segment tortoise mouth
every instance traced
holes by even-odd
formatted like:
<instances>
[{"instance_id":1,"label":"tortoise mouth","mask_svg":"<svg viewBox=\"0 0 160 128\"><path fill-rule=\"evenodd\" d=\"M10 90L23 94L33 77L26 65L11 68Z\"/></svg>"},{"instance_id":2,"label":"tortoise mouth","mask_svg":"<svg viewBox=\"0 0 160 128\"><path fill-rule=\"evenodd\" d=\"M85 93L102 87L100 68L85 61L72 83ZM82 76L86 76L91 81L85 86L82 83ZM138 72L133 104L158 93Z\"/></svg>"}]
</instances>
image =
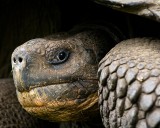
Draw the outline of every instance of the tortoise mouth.
<instances>
[{"instance_id":1,"label":"tortoise mouth","mask_svg":"<svg viewBox=\"0 0 160 128\"><path fill-rule=\"evenodd\" d=\"M43 83L35 85L30 85L28 91L29 92L35 89L36 88L46 87L53 86L60 86L64 84L71 84L73 82L60 82L58 83L48 84L44 83L43 85Z\"/></svg>"},{"instance_id":2,"label":"tortoise mouth","mask_svg":"<svg viewBox=\"0 0 160 128\"><path fill-rule=\"evenodd\" d=\"M33 89L42 87L55 86L59 86L61 89L61 85L67 84L69 89L70 86L68 86L73 84L74 86L76 84L77 86L77 81L76 83L77 80L73 80L69 82L67 81L63 81L56 83L58 82L54 82L50 84L47 84L47 82L42 83L35 85L31 85L29 86L29 90L27 91L31 91ZM82 86L80 87L84 87L85 89L85 85L82 85L87 82L88 84L88 82L91 83L97 84L98 83L98 79L86 79L84 80L79 80L78 83L80 86L79 85L78 87Z\"/></svg>"},{"instance_id":3,"label":"tortoise mouth","mask_svg":"<svg viewBox=\"0 0 160 128\"><path fill-rule=\"evenodd\" d=\"M78 103L81 102L83 102L88 96L96 92L97 92L98 84L97 80L80 80L82 81L78 81L70 83L62 83L47 85L41 84L33 86L30 86L30 89L27 91L22 92L18 90L17 91L18 97L20 97L20 102L21 100L23 104L22 105L26 107L30 107L27 105L31 105L28 102L30 102L34 103L34 99L35 99L36 103L30 106L32 107L35 106L39 107L40 106L46 106L49 102L58 101L63 102L72 100L76 100L74 101ZM27 97L29 100L30 101L26 101ZM38 104L38 102L40 102L43 104ZM45 103L42 103L43 102Z\"/></svg>"},{"instance_id":4,"label":"tortoise mouth","mask_svg":"<svg viewBox=\"0 0 160 128\"><path fill-rule=\"evenodd\" d=\"M24 109L25 109L31 114L44 119L54 121L69 121L77 119L77 120L80 118L89 117L86 115L83 117L81 111L84 115L84 113L92 108L92 110L98 112L98 104L97 106L98 96L97 92L98 86L98 82L95 80L86 80L84 81L78 81L71 83L64 83L51 85L43 86L41 85L36 87L36 86L28 91L21 92L17 90L17 94L19 102L20 102ZM94 110L92 107L94 106Z\"/></svg>"}]
</instances>

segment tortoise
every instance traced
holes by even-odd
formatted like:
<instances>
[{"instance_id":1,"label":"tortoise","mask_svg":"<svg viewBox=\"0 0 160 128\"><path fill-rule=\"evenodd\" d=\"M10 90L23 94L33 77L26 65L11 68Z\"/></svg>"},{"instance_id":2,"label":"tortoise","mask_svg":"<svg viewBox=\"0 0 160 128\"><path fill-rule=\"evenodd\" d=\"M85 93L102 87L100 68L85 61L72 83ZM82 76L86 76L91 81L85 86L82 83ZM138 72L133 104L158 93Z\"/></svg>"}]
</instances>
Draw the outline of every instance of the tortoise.
<instances>
[{"instance_id":1,"label":"tortoise","mask_svg":"<svg viewBox=\"0 0 160 128\"><path fill-rule=\"evenodd\" d=\"M103 123L106 128L113 127L159 127L160 123L159 94L160 96L159 71L159 39L149 38L137 38L120 41L123 39L119 35L111 32L103 26L91 27L88 26L84 29L73 30L67 33L61 33L46 37L31 40L20 46L12 53L12 64L14 81L19 102L20 102L24 109L33 115L49 121L73 121L86 120L89 118L96 117L100 111ZM112 49L111 49L116 43L119 43ZM97 102L100 104L98 108Z\"/></svg>"}]
</instances>

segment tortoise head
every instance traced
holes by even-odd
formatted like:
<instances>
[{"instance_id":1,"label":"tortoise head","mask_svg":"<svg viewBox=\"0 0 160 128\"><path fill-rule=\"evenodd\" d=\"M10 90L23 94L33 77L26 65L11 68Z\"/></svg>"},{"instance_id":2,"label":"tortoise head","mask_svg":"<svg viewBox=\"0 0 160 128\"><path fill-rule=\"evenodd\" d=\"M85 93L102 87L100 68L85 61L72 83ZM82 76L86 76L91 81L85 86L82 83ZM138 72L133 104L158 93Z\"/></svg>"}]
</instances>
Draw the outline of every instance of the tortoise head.
<instances>
[{"instance_id":1,"label":"tortoise head","mask_svg":"<svg viewBox=\"0 0 160 128\"><path fill-rule=\"evenodd\" d=\"M83 31L76 34L60 34L44 38L40 38L31 40L27 42L15 49L12 55L12 64L14 83L15 83L18 99L23 108L31 114L44 119L52 121L63 121L82 120L86 120L89 116L96 115L99 111L98 112L97 98L98 100L97 91L98 87L97 76L98 63L100 59L104 56L104 53L109 47L101 43L108 41L107 36L103 34L99 31ZM103 45L98 45L99 42Z\"/></svg>"}]
</instances>

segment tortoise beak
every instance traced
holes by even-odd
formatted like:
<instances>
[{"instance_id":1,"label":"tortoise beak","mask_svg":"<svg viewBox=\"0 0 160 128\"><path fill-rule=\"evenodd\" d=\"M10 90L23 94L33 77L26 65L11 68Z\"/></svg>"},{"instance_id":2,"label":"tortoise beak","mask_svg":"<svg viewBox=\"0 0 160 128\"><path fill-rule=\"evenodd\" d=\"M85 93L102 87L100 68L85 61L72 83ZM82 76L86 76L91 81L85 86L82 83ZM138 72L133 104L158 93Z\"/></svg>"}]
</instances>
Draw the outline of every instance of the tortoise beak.
<instances>
[{"instance_id":1,"label":"tortoise beak","mask_svg":"<svg viewBox=\"0 0 160 128\"><path fill-rule=\"evenodd\" d=\"M19 49L21 50L15 50L15 52L13 52L12 57L12 61L11 59L12 64L12 68L13 72L14 83L16 87L19 90L17 91L23 92L21 91L26 91L30 88L27 87L26 81L27 83L27 78L25 74L26 74L27 57L27 54L24 49Z\"/></svg>"}]
</instances>

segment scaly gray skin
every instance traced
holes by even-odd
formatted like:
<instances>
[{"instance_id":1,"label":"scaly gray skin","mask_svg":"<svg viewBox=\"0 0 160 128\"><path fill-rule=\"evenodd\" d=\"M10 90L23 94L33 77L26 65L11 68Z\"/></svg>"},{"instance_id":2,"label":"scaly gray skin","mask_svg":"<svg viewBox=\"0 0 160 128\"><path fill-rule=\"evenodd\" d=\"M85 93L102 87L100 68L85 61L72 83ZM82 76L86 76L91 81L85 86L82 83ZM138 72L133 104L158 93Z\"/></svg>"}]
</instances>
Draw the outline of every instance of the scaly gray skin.
<instances>
[{"instance_id":1,"label":"scaly gray skin","mask_svg":"<svg viewBox=\"0 0 160 128\"><path fill-rule=\"evenodd\" d=\"M12 57L12 63L14 82L16 87L18 99L22 106L27 111L31 114L46 120L55 121L83 121L94 118L99 115L98 103L98 96L97 92L98 88L98 81L97 77L98 63L104 56L107 50L108 52L112 46L108 45L114 45L114 41L111 39L109 34L101 30L95 29L89 29L88 31L81 30L77 32L65 33L52 36L44 38L36 39L31 40L20 46L13 52Z\"/></svg>"},{"instance_id":2,"label":"scaly gray skin","mask_svg":"<svg viewBox=\"0 0 160 128\"><path fill-rule=\"evenodd\" d=\"M106 128L111 128L109 127L116 128L120 127L123 128L159 128L160 126L160 40L156 40L144 38L140 39L139 37L135 39L131 39L124 41L120 43L115 47L100 61L98 73L99 75L99 101L100 111L103 123Z\"/></svg>"},{"instance_id":3,"label":"scaly gray skin","mask_svg":"<svg viewBox=\"0 0 160 128\"><path fill-rule=\"evenodd\" d=\"M43 121L33 117L30 115L23 109L22 108L18 101L16 94L16 90L12 79L0 79L0 128L40 128L49 127L49 123Z\"/></svg>"}]
</instances>

